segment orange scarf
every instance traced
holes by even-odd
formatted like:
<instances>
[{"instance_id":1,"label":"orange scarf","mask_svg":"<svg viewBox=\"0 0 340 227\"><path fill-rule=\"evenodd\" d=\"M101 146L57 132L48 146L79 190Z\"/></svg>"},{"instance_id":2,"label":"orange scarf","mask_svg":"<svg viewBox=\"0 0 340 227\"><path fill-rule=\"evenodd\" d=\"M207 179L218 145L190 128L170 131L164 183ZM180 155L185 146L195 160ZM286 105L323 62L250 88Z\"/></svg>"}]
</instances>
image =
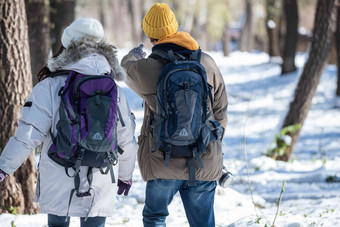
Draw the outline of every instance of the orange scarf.
<instances>
[{"instance_id":1,"label":"orange scarf","mask_svg":"<svg viewBox=\"0 0 340 227\"><path fill-rule=\"evenodd\" d=\"M172 43L183 47L190 50L194 50L199 49L199 46L196 40L187 33L182 31L181 31L174 33L175 34L165 36L158 40L157 44L170 43Z\"/></svg>"}]
</instances>

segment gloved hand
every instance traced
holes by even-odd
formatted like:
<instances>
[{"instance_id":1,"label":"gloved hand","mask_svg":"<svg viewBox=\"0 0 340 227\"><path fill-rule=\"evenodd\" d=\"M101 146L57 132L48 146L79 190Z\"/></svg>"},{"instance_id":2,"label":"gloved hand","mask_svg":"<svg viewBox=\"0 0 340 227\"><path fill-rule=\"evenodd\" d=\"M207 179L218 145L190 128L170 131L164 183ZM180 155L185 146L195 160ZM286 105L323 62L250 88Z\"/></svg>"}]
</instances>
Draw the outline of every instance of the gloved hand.
<instances>
[{"instance_id":1,"label":"gloved hand","mask_svg":"<svg viewBox=\"0 0 340 227\"><path fill-rule=\"evenodd\" d=\"M124 181L120 181L122 180L118 179L118 189L117 194L120 195L124 192L124 195L127 196L131 187L132 183L132 180Z\"/></svg>"},{"instance_id":2,"label":"gloved hand","mask_svg":"<svg viewBox=\"0 0 340 227\"><path fill-rule=\"evenodd\" d=\"M9 174L7 174L0 169L0 182L4 180L8 175Z\"/></svg>"},{"instance_id":3,"label":"gloved hand","mask_svg":"<svg viewBox=\"0 0 340 227\"><path fill-rule=\"evenodd\" d=\"M130 54L131 54L137 57L138 59L145 58L146 54L143 50L144 44L140 44L139 46L132 49L129 53Z\"/></svg>"}]
</instances>

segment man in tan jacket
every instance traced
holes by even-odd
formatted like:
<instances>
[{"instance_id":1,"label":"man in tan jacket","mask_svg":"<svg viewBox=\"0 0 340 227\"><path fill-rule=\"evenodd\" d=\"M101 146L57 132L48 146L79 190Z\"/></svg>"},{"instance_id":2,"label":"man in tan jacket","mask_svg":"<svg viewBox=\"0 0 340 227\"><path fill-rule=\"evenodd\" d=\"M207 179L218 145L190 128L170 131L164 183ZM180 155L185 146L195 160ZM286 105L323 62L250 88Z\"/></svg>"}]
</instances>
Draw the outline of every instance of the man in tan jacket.
<instances>
[{"instance_id":1,"label":"man in tan jacket","mask_svg":"<svg viewBox=\"0 0 340 227\"><path fill-rule=\"evenodd\" d=\"M188 169L187 158L179 157L171 157L168 166L164 166L164 156L161 150L152 152L154 147L152 131L152 125L153 117L156 111L156 89L159 76L165 64L151 54L147 59L141 45L131 50L122 60L121 64L127 71L127 85L145 101L143 124L141 130L141 134L138 138L139 149L138 154L138 161L142 177L147 182L145 204L143 212L143 220L144 226L165 226L165 220L168 215L168 206L175 195L179 190L190 226L204 227L215 226L214 213L214 198L217 180L221 177L223 165L222 149L220 140L211 142L206 149L206 153L200 155L204 168L200 168L196 159L195 178L195 186L188 185ZM156 3L147 12L143 20L143 29L153 45L152 51L161 50L165 51L170 50L174 52L189 53L199 49L198 43L188 34L177 30L178 24L173 13L165 3ZM207 81L212 86L213 108L213 117L226 129L227 121L227 95L223 78L213 59L208 55L202 52L200 62L204 66L207 76Z\"/></svg>"}]
</instances>

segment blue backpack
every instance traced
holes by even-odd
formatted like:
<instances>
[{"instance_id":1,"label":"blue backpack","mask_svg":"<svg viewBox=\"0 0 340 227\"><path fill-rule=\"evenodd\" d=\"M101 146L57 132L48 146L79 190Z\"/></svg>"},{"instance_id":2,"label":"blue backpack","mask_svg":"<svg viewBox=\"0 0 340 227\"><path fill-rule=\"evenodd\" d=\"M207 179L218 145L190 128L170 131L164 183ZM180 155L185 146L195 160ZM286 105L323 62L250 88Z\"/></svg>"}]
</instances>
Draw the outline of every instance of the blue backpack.
<instances>
[{"instance_id":1,"label":"blue backpack","mask_svg":"<svg viewBox=\"0 0 340 227\"><path fill-rule=\"evenodd\" d=\"M75 177L75 188L71 190L68 209L66 218L67 218L72 198L75 192L77 197L91 196L93 174L92 173L92 168L98 168L102 174L111 174L112 182L115 182L113 167L118 161L118 152L122 153L117 144L117 123L119 118L123 126L123 123L117 103L117 86L111 75L85 75L72 71L60 71L51 76L68 74L65 84L60 90L58 94L61 99L59 110L60 118L56 125L57 133L56 138L51 131L53 143L48 152L48 156L53 160L65 168L66 174L70 177ZM89 185L88 191L84 192L79 192L80 180L79 176L80 166L88 166L87 178ZM92 203L94 198L93 194Z\"/></svg>"},{"instance_id":2,"label":"blue backpack","mask_svg":"<svg viewBox=\"0 0 340 227\"><path fill-rule=\"evenodd\" d=\"M195 180L195 164L194 160L196 159L200 167L203 168L199 155L206 152L206 148L211 141L222 140L223 128L217 121L212 118L212 113L213 101L211 92L212 86L207 83L207 76L204 68L200 63L199 55L201 55L200 50L193 51L188 58L178 53L174 53L171 49L167 52L160 50L153 50L151 57L158 59L166 64L162 70L157 83L156 99L156 113L154 117L152 125L153 129L154 151L159 150L163 151L165 162L165 166L167 166L171 157L185 157L188 159L189 177L189 184L194 186Z\"/></svg>"}]
</instances>

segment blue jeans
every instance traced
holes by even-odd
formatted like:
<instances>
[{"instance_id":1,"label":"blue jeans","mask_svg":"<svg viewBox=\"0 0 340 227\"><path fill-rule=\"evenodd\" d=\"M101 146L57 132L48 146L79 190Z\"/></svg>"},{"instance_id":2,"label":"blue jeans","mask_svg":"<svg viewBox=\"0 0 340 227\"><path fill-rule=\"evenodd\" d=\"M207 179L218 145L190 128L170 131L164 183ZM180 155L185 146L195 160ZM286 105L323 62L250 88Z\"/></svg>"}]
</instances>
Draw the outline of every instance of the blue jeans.
<instances>
[{"instance_id":1,"label":"blue jeans","mask_svg":"<svg viewBox=\"0 0 340 227\"><path fill-rule=\"evenodd\" d=\"M106 217L87 217L89 218L85 221L84 219L86 218L82 217L81 216L80 221L81 227L105 227ZM68 227L70 223L70 217L69 217L67 222L65 222L66 216L60 216L49 214L48 215L48 227Z\"/></svg>"},{"instance_id":2,"label":"blue jeans","mask_svg":"<svg viewBox=\"0 0 340 227\"><path fill-rule=\"evenodd\" d=\"M146 187L146 192L145 205L143 211L143 221L144 227L161 227L166 226L165 221L166 217L169 215L168 206L171 202L175 194L179 191L184 207L188 221L191 227L215 227L214 210L214 198L216 186L216 181L196 181L196 186L189 186L187 180L169 180L157 179L148 181Z\"/></svg>"}]
</instances>

